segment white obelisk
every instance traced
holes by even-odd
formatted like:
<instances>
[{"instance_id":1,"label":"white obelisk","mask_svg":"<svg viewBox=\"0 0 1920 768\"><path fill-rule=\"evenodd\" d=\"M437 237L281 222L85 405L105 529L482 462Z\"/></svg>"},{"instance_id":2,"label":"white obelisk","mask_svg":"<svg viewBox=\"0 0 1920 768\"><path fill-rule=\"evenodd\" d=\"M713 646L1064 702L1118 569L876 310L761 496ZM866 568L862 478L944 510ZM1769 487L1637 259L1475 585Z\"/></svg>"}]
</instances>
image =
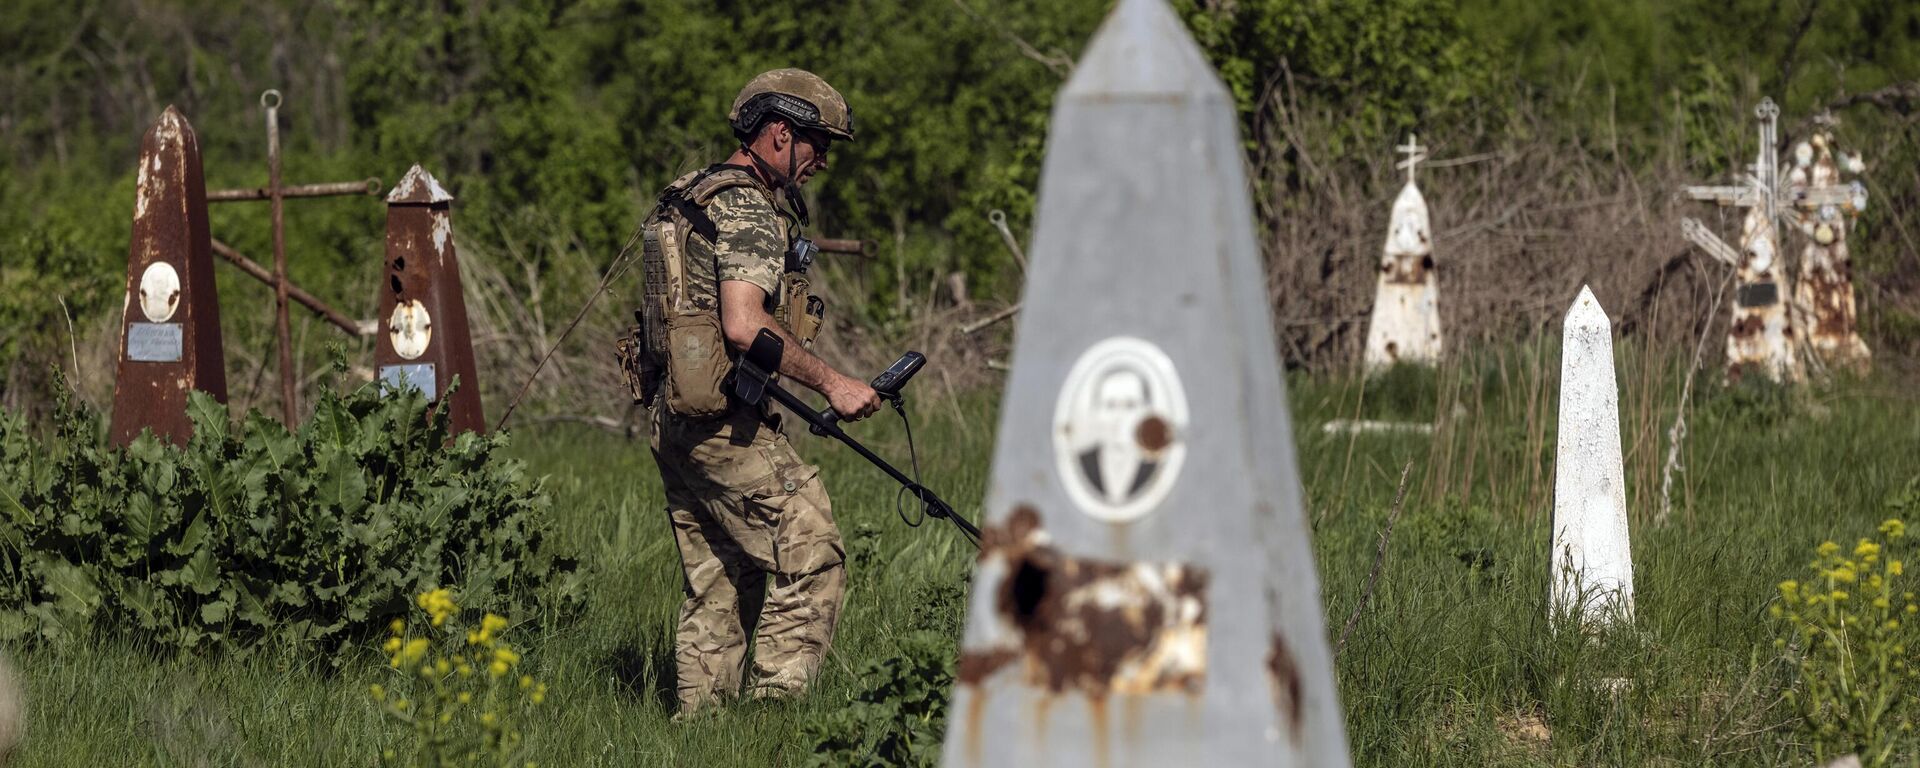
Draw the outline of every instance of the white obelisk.
<instances>
[{"instance_id":1,"label":"white obelisk","mask_svg":"<svg viewBox=\"0 0 1920 768\"><path fill-rule=\"evenodd\" d=\"M1584 627L1599 628L1632 619L1632 567L1626 506L1617 389L1613 362L1610 321L1589 288L1584 287L1564 320L1551 557L1551 615L1557 619L1579 613Z\"/></svg>"},{"instance_id":2,"label":"white obelisk","mask_svg":"<svg viewBox=\"0 0 1920 768\"><path fill-rule=\"evenodd\" d=\"M1233 100L1165 0L1121 0L1091 41L1054 106L1025 295L1052 298L1028 304L1020 317L986 506L984 544L973 585L943 757L946 766L1348 766L1349 760L1262 267Z\"/></svg>"},{"instance_id":3,"label":"white obelisk","mask_svg":"<svg viewBox=\"0 0 1920 768\"><path fill-rule=\"evenodd\" d=\"M1407 182L1393 204L1379 272L1375 303L1372 309L1363 365L1368 372L1377 372L1400 362L1430 365L1439 362L1443 344L1437 302L1438 293L1428 205L1415 182L1415 167L1427 156L1415 137L1409 137L1409 143L1396 148L1409 156L1397 165L1407 171Z\"/></svg>"}]
</instances>

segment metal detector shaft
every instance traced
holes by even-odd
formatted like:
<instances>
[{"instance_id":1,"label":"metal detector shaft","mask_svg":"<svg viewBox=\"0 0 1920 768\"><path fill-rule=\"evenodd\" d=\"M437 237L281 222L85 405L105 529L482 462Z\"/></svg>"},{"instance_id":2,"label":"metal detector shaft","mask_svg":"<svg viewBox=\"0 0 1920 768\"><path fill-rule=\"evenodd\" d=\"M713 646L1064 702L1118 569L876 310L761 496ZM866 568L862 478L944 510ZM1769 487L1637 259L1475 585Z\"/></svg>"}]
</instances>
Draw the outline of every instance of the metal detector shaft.
<instances>
[{"instance_id":1,"label":"metal detector shaft","mask_svg":"<svg viewBox=\"0 0 1920 768\"><path fill-rule=\"evenodd\" d=\"M774 382L768 382L765 387L766 393L793 413L809 423L818 434L823 434L836 438L851 448L858 454L890 476L926 505L929 515L947 519L968 535L978 545L981 531L972 523L960 516L931 490L913 480L846 433L836 421L827 420L803 401Z\"/></svg>"}]
</instances>

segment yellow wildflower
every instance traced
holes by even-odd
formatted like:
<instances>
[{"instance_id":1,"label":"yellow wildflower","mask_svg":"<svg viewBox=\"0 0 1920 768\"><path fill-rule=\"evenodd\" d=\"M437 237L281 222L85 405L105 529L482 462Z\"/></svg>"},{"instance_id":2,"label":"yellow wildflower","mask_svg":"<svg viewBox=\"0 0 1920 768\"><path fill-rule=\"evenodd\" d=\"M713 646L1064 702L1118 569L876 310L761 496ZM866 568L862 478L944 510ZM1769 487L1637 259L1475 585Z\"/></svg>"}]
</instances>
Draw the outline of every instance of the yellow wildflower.
<instances>
[{"instance_id":1,"label":"yellow wildflower","mask_svg":"<svg viewBox=\"0 0 1920 768\"><path fill-rule=\"evenodd\" d=\"M1880 546L1867 539L1861 538L1858 542L1853 552L1854 556L1869 561L1880 553Z\"/></svg>"},{"instance_id":2,"label":"yellow wildflower","mask_svg":"<svg viewBox=\"0 0 1920 768\"><path fill-rule=\"evenodd\" d=\"M471 691L461 691L457 698L458 702L462 704L470 703L472 701L473 695Z\"/></svg>"},{"instance_id":3,"label":"yellow wildflower","mask_svg":"<svg viewBox=\"0 0 1920 768\"><path fill-rule=\"evenodd\" d=\"M458 612L458 607L453 600L451 591L445 588L439 588L421 594L417 601L420 607L428 612L435 627L443 626L448 619Z\"/></svg>"},{"instance_id":4,"label":"yellow wildflower","mask_svg":"<svg viewBox=\"0 0 1920 768\"><path fill-rule=\"evenodd\" d=\"M376 701L384 701L386 693L383 687L377 684L374 684L369 687L369 692Z\"/></svg>"},{"instance_id":5,"label":"yellow wildflower","mask_svg":"<svg viewBox=\"0 0 1920 768\"><path fill-rule=\"evenodd\" d=\"M387 655L392 656L401 649L403 641L400 637L390 637L383 645L383 650Z\"/></svg>"},{"instance_id":6,"label":"yellow wildflower","mask_svg":"<svg viewBox=\"0 0 1920 768\"><path fill-rule=\"evenodd\" d=\"M1903 574L1903 561L1895 559L1887 562L1887 573L1894 576L1899 576Z\"/></svg>"},{"instance_id":7,"label":"yellow wildflower","mask_svg":"<svg viewBox=\"0 0 1920 768\"><path fill-rule=\"evenodd\" d=\"M415 638L406 642L396 655L393 666L410 665L422 658L428 652L429 642L426 638Z\"/></svg>"},{"instance_id":8,"label":"yellow wildflower","mask_svg":"<svg viewBox=\"0 0 1920 768\"><path fill-rule=\"evenodd\" d=\"M400 618L395 618L390 624L390 628L391 632L397 635L403 633L405 628L405 620Z\"/></svg>"},{"instance_id":9,"label":"yellow wildflower","mask_svg":"<svg viewBox=\"0 0 1920 768\"><path fill-rule=\"evenodd\" d=\"M1830 557L1838 553L1840 549L1839 545L1831 541L1826 541L1819 545L1816 551L1820 557Z\"/></svg>"},{"instance_id":10,"label":"yellow wildflower","mask_svg":"<svg viewBox=\"0 0 1920 768\"><path fill-rule=\"evenodd\" d=\"M1902 537L1904 533L1904 523L1898 519L1888 519L1881 524L1879 531L1889 539L1896 539Z\"/></svg>"}]
</instances>

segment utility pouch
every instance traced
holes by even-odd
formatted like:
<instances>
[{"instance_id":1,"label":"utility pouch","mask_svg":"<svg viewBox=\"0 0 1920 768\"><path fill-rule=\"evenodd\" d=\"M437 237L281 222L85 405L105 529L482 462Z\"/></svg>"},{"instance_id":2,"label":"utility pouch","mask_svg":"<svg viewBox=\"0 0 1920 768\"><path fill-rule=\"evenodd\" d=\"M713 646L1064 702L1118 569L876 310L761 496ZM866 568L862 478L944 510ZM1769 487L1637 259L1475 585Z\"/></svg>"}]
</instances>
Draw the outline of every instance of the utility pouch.
<instances>
[{"instance_id":1,"label":"utility pouch","mask_svg":"<svg viewBox=\"0 0 1920 768\"><path fill-rule=\"evenodd\" d=\"M615 339L615 356L634 403L651 408L660 384L660 370L650 363L650 356L644 353L647 343L644 324L629 326L627 333Z\"/></svg>"},{"instance_id":2,"label":"utility pouch","mask_svg":"<svg viewBox=\"0 0 1920 768\"><path fill-rule=\"evenodd\" d=\"M724 413L730 408L724 382L732 368L717 314L707 310L690 309L674 311L667 319L668 374L666 378L666 405L674 414L695 418L706 418Z\"/></svg>"},{"instance_id":3,"label":"utility pouch","mask_svg":"<svg viewBox=\"0 0 1920 768\"><path fill-rule=\"evenodd\" d=\"M818 336L824 322L825 305L823 300L810 293L810 281L803 275L796 273L788 273L784 280L786 292L781 307L785 327L808 349Z\"/></svg>"}]
</instances>

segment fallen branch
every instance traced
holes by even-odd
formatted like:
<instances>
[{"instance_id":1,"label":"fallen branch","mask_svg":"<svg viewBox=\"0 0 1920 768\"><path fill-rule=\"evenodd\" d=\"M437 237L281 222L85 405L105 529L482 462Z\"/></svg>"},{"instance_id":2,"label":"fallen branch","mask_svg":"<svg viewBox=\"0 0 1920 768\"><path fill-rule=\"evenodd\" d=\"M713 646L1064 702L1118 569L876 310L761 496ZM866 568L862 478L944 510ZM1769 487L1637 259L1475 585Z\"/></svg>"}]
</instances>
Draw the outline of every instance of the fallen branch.
<instances>
[{"instance_id":1,"label":"fallen branch","mask_svg":"<svg viewBox=\"0 0 1920 768\"><path fill-rule=\"evenodd\" d=\"M1336 659L1343 650L1362 613L1372 598L1383 567L1394 524L1401 512L1413 461L1409 460L1404 467L1390 513L1380 537L1375 559L1360 599L1346 621L1336 646L1335 653Z\"/></svg>"},{"instance_id":2,"label":"fallen branch","mask_svg":"<svg viewBox=\"0 0 1920 768\"><path fill-rule=\"evenodd\" d=\"M1021 305L1016 303L982 320L963 326L960 330L963 335L971 335L981 330L1013 317L1021 310Z\"/></svg>"}]
</instances>

